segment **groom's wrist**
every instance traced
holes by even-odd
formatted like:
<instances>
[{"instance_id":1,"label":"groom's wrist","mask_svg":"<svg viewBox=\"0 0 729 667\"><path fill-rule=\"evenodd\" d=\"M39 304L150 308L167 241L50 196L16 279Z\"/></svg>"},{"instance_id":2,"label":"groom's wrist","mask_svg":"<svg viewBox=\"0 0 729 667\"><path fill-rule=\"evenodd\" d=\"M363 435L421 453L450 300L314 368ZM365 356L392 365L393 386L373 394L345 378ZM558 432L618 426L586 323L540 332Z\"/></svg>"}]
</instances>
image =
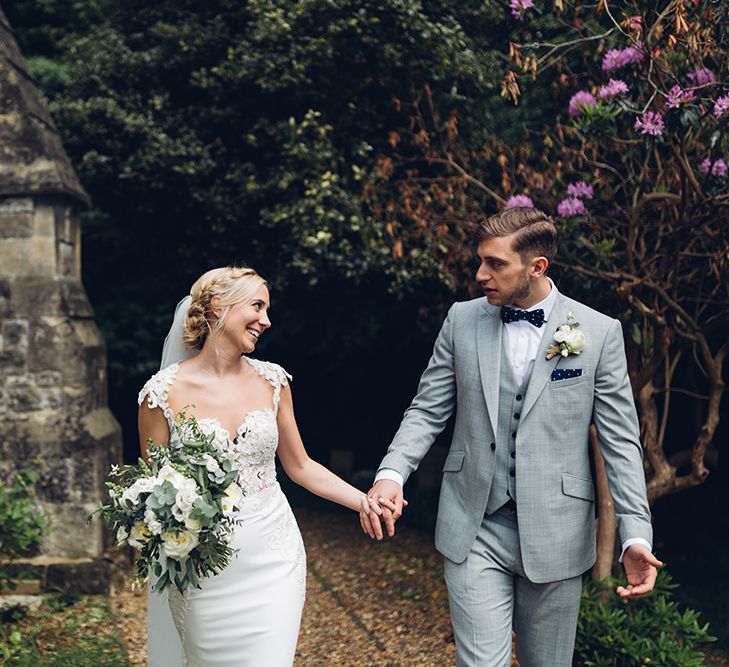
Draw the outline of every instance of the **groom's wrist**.
<instances>
[{"instance_id":1,"label":"groom's wrist","mask_svg":"<svg viewBox=\"0 0 729 667\"><path fill-rule=\"evenodd\" d=\"M403 476L397 471L393 469L387 468L381 468L377 473L374 480L374 483L384 479L396 482L401 486L403 486L404 482Z\"/></svg>"},{"instance_id":2,"label":"groom's wrist","mask_svg":"<svg viewBox=\"0 0 729 667\"><path fill-rule=\"evenodd\" d=\"M626 552L629 547L634 544L639 544L645 546L648 550L652 552L652 545L646 540L642 538L637 537L635 538L630 538L625 540L622 545L622 550L619 558L619 562L622 563Z\"/></svg>"}]
</instances>

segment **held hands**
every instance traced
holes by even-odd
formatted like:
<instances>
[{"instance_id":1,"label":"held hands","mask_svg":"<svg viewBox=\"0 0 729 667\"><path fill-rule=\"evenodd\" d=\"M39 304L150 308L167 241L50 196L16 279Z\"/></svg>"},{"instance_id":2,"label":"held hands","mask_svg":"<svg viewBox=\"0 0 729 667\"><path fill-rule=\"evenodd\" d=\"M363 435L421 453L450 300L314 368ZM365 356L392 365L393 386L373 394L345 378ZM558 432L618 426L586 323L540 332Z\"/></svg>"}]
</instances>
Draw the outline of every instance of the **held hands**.
<instances>
[{"instance_id":1,"label":"held hands","mask_svg":"<svg viewBox=\"0 0 729 667\"><path fill-rule=\"evenodd\" d=\"M363 500L360 512L360 523L364 532L373 539L382 540L383 536L381 520L385 522L387 533L391 538L395 533L395 522L401 517L403 508L409 503L403 498L403 490L401 485L391 480L381 479L372 487Z\"/></svg>"},{"instance_id":2,"label":"held hands","mask_svg":"<svg viewBox=\"0 0 729 667\"><path fill-rule=\"evenodd\" d=\"M625 551L623 562L627 577L628 583L627 587L618 586L616 590L619 596L623 598L634 598L648 593L653 589L657 575L657 568L662 567L663 563L654 556L645 546L638 544L633 544Z\"/></svg>"}]
</instances>

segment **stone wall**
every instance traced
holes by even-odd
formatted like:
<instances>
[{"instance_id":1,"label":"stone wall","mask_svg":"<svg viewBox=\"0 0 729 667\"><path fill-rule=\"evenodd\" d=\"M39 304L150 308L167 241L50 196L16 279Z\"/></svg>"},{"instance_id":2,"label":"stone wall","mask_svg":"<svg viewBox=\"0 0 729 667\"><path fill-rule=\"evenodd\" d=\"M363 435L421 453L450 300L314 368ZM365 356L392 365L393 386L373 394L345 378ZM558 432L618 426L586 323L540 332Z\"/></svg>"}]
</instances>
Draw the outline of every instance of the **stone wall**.
<instances>
[{"instance_id":1,"label":"stone wall","mask_svg":"<svg viewBox=\"0 0 729 667\"><path fill-rule=\"evenodd\" d=\"M86 517L106 495L104 481L110 465L121 460L121 438L119 426L107 406L106 352L104 342L93 318L93 312L80 281L80 237L78 216L74 201L64 197L0 197L0 390L0 474L5 477L35 461L40 474L36 493L52 519L52 530L42 546L42 556L62 558L103 558L110 539L97 522L87 526Z\"/></svg>"}]
</instances>

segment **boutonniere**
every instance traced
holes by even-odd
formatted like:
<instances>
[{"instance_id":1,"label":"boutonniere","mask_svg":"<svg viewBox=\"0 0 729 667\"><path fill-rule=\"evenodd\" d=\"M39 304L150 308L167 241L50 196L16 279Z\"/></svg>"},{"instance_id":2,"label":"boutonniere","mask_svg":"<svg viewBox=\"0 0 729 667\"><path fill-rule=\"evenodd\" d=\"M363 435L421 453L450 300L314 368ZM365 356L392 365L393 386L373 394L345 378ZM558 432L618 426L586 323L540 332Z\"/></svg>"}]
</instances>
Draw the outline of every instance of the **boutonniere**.
<instances>
[{"instance_id":1,"label":"boutonniere","mask_svg":"<svg viewBox=\"0 0 729 667\"><path fill-rule=\"evenodd\" d=\"M572 311L567 314L567 323L558 327L554 335L554 339L557 345L551 345L547 350L546 359L549 360L558 355L566 357L570 354L579 354L585 349L586 341L585 337L580 328L580 323L576 321Z\"/></svg>"}]
</instances>

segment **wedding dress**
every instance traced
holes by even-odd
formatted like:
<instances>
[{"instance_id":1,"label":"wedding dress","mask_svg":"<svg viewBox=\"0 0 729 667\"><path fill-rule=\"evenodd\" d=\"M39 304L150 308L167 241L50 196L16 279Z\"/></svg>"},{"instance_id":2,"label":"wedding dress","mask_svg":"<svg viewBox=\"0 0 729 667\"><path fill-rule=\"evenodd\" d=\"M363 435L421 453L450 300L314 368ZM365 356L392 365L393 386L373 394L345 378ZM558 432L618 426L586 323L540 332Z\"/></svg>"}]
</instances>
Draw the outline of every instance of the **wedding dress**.
<instances>
[{"instance_id":1,"label":"wedding dress","mask_svg":"<svg viewBox=\"0 0 729 667\"><path fill-rule=\"evenodd\" d=\"M291 377L276 364L243 357L273 388L272 407L248 413L234 435L229 434L214 417L199 419L201 428L232 448L241 463L240 484L245 494L231 546L237 553L222 573L201 580L201 589L189 588L183 596L172 585L169 595L169 607L183 646L189 667L290 667L293 662L305 593L306 561L302 539L291 509L277 481L274 458L278 443L277 413L281 389ZM139 403L146 399L150 408L160 407L172 429L175 417L167 402L169 390L179 370L179 363L173 363L153 376L139 393Z\"/></svg>"}]
</instances>

